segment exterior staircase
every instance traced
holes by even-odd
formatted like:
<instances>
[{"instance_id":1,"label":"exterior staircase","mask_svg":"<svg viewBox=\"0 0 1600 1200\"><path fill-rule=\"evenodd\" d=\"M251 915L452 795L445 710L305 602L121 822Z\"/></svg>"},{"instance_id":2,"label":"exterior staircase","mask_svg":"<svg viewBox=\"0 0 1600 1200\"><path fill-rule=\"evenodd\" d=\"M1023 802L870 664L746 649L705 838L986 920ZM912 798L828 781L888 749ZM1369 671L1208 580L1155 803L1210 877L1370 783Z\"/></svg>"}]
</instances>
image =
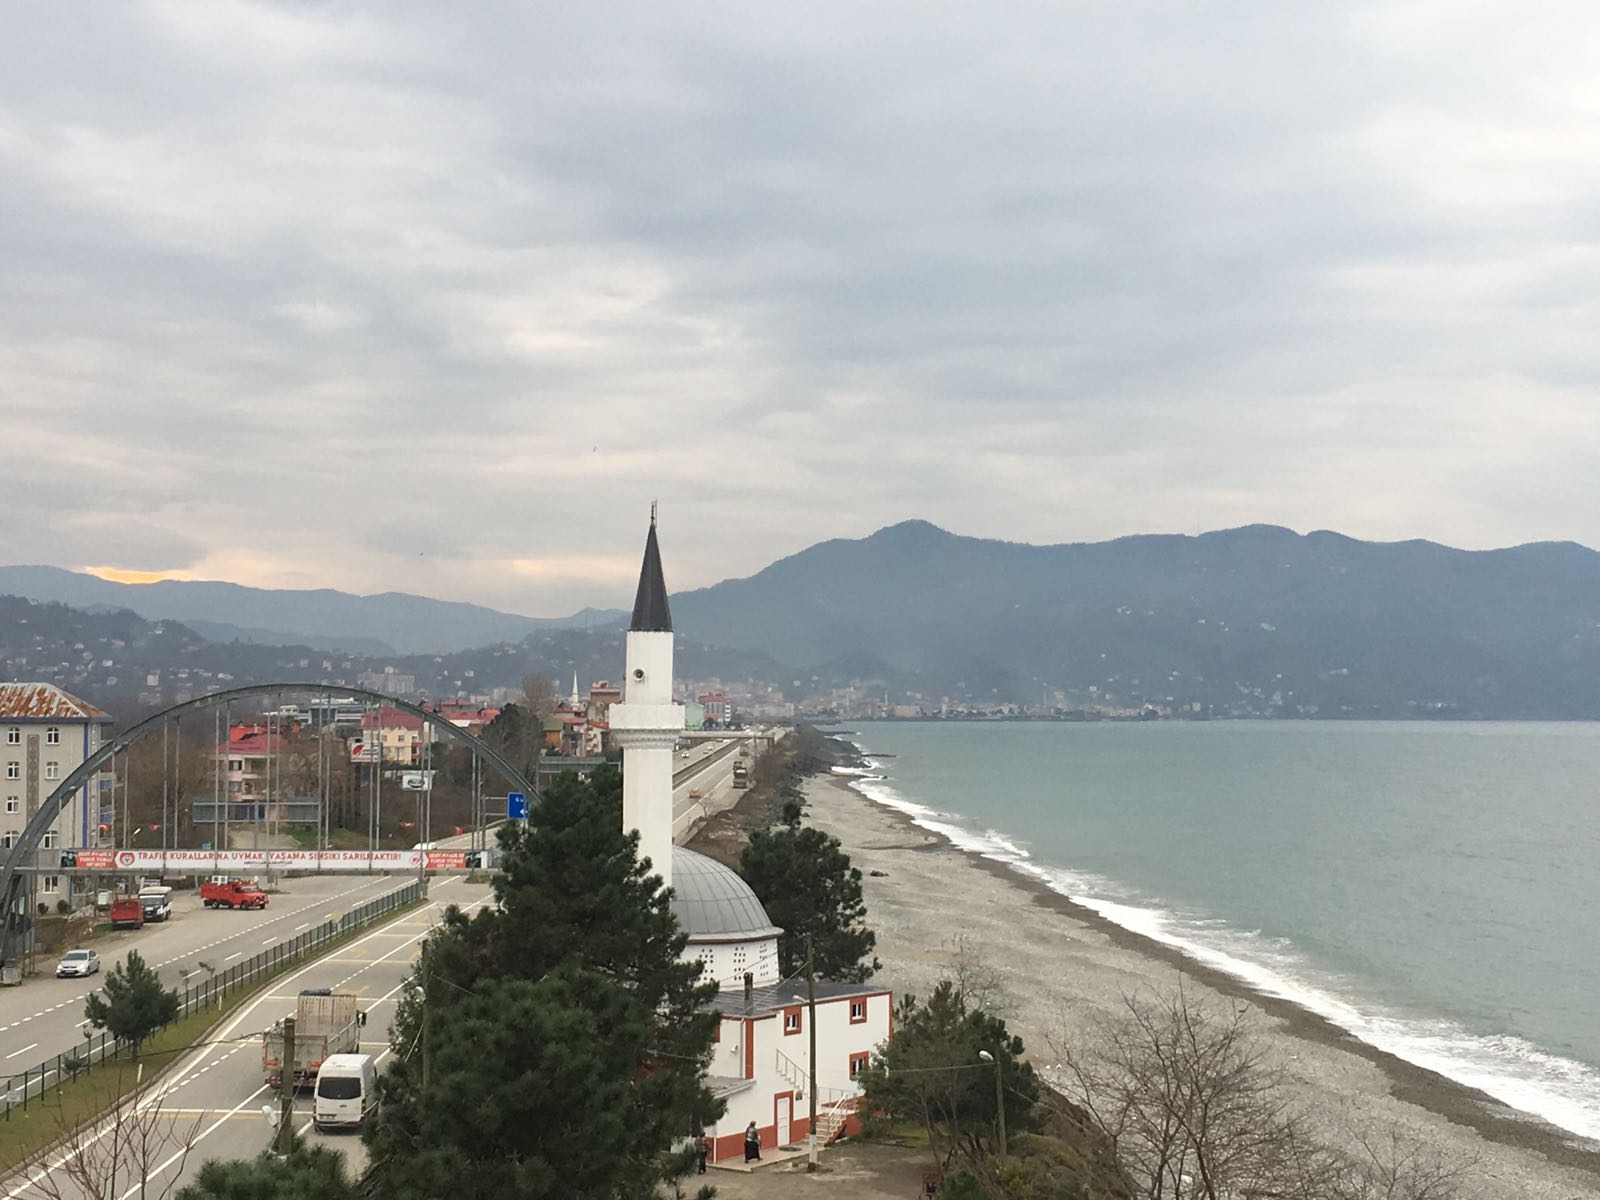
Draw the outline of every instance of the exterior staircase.
<instances>
[{"instance_id":1,"label":"exterior staircase","mask_svg":"<svg viewBox=\"0 0 1600 1200\"><path fill-rule=\"evenodd\" d=\"M855 1112L861 1094L857 1088L833 1088L819 1085L817 1089L817 1136L820 1144L829 1145L841 1135L849 1118ZM797 1101L803 1096L809 1084L808 1071L800 1064L791 1059L780 1050L775 1050L777 1071L783 1079L794 1087Z\"/></svg>"}]
</instances>

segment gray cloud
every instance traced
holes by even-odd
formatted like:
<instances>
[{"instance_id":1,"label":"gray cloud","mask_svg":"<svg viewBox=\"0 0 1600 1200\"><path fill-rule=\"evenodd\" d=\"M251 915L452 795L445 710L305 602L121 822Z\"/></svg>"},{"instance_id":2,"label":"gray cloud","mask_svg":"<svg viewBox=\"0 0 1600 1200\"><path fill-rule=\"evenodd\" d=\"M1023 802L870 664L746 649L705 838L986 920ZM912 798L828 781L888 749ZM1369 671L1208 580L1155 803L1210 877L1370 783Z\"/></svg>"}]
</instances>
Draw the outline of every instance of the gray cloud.
<instances>
[{"instance_id":1,"label":"gray cloud","mask_svg":"<svg viewBox=\"0 0 1600 1200\"><path fill-rule=\"evenodd\" d=\"M1596 14L1574 2L1529 23L1511 4L1290 6L1117 4L985 6L580 6L370 7L223 3L118 5L85 28L53 8L14 18L17 61L0 86L0 418L26 522L0 528L0 559L196 571L270 584L418 590L538 613L624 600L645 503L661 498L675 587L743 573L816 540L919 515L969 533L1050 542L1268 520L1374 537L1430 536L1466 546L1562 536L1600 544L1596 193Z\"/></svg>"}]
</instances>

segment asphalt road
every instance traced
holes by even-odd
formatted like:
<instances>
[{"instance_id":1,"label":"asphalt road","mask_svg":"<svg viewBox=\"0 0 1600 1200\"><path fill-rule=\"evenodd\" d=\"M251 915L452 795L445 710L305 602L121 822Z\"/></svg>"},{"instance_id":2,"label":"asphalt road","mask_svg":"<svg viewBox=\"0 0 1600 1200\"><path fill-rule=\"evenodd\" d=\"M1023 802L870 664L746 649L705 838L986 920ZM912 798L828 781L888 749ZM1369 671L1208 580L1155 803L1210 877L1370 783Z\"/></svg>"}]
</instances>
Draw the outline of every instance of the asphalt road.
<instances>
[{"instance_id":1,"label":"asphalt road","mask_svg":"<svg viewBox=\"0 0 1600 1200\"><path fill-rule=\"evenodd\" d=\"M54 964L15 987L0 988L0 1079L82 1046L86 1031L83 1014L84 997L99 988L105 975L134 948L158 971L167 986L181 989L185 984L179 968L197 972L200 959L220 970L282 942L335 914L412 882L408 876L315 876L282 881L265 910L204 909L196 892L175 892L171 918L136 930L117 931L88 943L102 956L103 973L85 978L55 979ZM206 978L202 970L188 982Z\"/></svg>"},{"instance_id":2,"label":"asphalt road","mask_svg":"<svg viewBox=\"0 0 1600 1200\"><path fill-rule=\"evenodd\" d=\"M361 1048L379 1059L380 1070L389 1054L388 1029L421 941L449 903L470 909L490 899L489 887L448 879L434 882L427 905L276 980L266 994L244 1006L221 1027L210 1044L196 1049L143 1102L144 1113L170 1138L139 1171L149 1182L131 1181L126 1191L108 1200L131 1200L136 1194L164 1195L210 1159L251 1158L270 1145L276 1129L277 1094L266 1086L260 1059L262 1033L294 1009L296 993L305 988L326 987L356 992L368 1017ZM294 1115L295 1129L311 1141L325 1143L345 1154L358 1171L364 1152L358 1135L320 1134L310 1129L312 1095L308 1089L297 1096ZM0 1195L5 1200L32 1200L41 1194L32 1180L11 1180ZM262 1113L263 1104L272 1106L271 1118Z\"/></svg>"}]
</instances>

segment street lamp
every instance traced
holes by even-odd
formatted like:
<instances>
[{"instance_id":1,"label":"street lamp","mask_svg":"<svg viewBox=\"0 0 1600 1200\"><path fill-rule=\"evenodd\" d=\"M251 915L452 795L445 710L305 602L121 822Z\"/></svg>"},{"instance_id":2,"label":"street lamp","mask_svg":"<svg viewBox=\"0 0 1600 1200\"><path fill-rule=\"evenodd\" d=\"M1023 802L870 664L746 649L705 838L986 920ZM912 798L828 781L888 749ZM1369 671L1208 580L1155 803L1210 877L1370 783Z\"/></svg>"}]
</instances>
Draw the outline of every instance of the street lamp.
<instances>
[{"instance_id":1,"label":"street lamp","mask_svg":"<svg viewBox=\"0 0 1600 1200\"><path fill-rule=\"evenodd\" d=\"M999 1154L1002 1164L1007 1156L1007 1140L1004 1105L1004 1095L1002 1075L1002 1065L998 1056L986 1050L979 1050L979 1056L981 1060L992 1063L995 1068L995 1083L997 1111Z\"/></svg>"}]
</instances>

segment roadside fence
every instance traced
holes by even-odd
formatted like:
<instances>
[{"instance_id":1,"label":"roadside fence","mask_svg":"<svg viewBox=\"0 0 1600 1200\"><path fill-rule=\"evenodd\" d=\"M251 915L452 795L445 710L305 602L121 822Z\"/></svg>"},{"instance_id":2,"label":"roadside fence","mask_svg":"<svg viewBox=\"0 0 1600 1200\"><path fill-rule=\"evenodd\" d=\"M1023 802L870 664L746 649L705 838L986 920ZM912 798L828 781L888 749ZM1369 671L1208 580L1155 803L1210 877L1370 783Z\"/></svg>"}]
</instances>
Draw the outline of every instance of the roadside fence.
<instances>
[{"instance_id":1,"label":"roadside fence","mask_svg":"<svg viewBox=\"0 0 1600 1200\"><path fill-rule=\"evenodd\" d=\"M381 919L401 907L424 897L423 885L415 883L373 899L331 921L327 921L222 970L195 969L207 977L178 991L180 1003L175 1021L208 1007L219 1006L229 993L244 984L272 974L330 942ZM36 1104L47 1090L62 1082L73 1080L118 1054L125 1045L107 1032L90 1032L78 1049L56 1055L7 1079L1 1103L4 1107L4 1119L9 1121L13 1107L25 1112L31 1099Z\"/></svg>"}]
</instances>

